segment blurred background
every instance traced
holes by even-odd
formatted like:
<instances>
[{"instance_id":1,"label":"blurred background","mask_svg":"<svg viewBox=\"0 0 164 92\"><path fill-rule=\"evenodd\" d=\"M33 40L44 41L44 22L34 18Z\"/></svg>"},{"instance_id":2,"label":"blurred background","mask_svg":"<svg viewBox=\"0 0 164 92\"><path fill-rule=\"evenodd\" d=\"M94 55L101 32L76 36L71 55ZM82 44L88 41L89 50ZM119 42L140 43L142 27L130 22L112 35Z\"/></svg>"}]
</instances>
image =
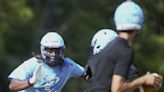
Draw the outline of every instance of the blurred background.
<instances>
[{"instance_id":1,"label":"blurred background","mask_svg":"<svg viewBox=\"0 0 164 92\"><path fill-rule=\"evenodd\" d=\"M20 64L25 60L32 57L32 52L39 53L40 46L39 42L41 38L46 32L51 31L55 31L62 35L65 41L66 46L65 55L66 56L71 58L83 66L85 66L91 51L90 42L94 34L99 30L103 28L109 28L115 30L113 18L114 11L119 4L124 0L0 0L0 84L1 92L10 92L8 88L9 82L7 78L10 73ZM164 75L164 13L164 0L133 0L137 3L143 8L145 16L144 30L140 36L138 37L133 45L135 52L135 62L138 66L139 72L142 74L146 73L147 71L156 72ZM63 92L82 92L90 84L84 80L74 78L69 80L65 87L64 86ZM164 87L162 87L159 92L164 92Z\"/></svg>"}]
</instances>

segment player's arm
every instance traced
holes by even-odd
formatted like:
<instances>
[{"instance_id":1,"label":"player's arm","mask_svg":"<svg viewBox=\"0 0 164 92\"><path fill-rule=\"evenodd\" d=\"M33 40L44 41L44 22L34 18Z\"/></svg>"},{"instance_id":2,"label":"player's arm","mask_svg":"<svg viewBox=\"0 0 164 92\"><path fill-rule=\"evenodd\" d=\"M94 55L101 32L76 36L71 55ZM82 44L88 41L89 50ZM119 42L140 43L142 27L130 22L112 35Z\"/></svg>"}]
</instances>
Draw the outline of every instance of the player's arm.
<instances>
[{"instance_id":1,"label":"player's arm","mask_svg":"<svg viewBox=\"0 0 164 92\"><path fill-rule=\"evenodd\" d=\"M112 84L112 88L111 86L112 92L124 92L128 90L133 90L137 88L141 85L146 85L151 86L157 89L161 86L161 81L163 80L162 76L160 76L155 73L150 73L152 74L147 74L136 79L131 82L126 82L124 78L122 76L118 75L113 75Z\"/></svg>"},{"instance_id":2,"label":"player's arm","mask_svg":"<svg viewBox=\"0 0 164 92\"><path fill-rule=\"evenodd\" d=\"M17 91L25 89L30 87L34 84L39 81L39 80L42 75L41 69L42 65L41 64L37 66L34 72L32 77L30 79L26 80L20 80L12 78L11 79L9 86L9 89L13 91Z\"/></svg>"},{"instance_id":3,"label":"player's arm","mask_svg":"<svg viewBox=\"0 0 164 92\"><path fill-rule=\"evenodd\" d=\"M76 77L83 78L84 74L84 67L82 67L82 66L71 59L69 58L65 58L66 61L72 65L72 69L70 70L72 70L71 77Z\"/></svg>"},{"instance_id":4,"label":"player's arm","mask_svg":"<svg viewBox=\"0 0 164 92\"><path fill-rule=\"evenodd\" d=\"M126 83L126 81L122 76L118 75L113 75L112 82L112 87L111 88L112 92L123 92L127 90L130 90L135 89L145 81L141 78L142 79L138 78L137 81L141 81L137 83L136 82L135 84L136 80L133 81L128 83L127 81Z\"/></svg>"},{"instance_id":5,"label":"player's arm","mask_svg":"<svg viewBox=\"0 0 164 92\"><path fill-rule=\"evenodd\" d=\"M9 88L10 90L14 91L18 91L31 87L32 85L28 80L26 81L19 80L13 79L10 81Z\"/></svg>"},{"instance_id":6,"label":"player's arm","mask_svg":"<svg viewBox=\"0 0 164 92\"><path fill-rule=\"evenodd\" d=\"M82 77L83 79L89 82L90 82L92 78L92 74L90 66L87 64L84 69L84 73Z\"/></svg>"}]
</instances>

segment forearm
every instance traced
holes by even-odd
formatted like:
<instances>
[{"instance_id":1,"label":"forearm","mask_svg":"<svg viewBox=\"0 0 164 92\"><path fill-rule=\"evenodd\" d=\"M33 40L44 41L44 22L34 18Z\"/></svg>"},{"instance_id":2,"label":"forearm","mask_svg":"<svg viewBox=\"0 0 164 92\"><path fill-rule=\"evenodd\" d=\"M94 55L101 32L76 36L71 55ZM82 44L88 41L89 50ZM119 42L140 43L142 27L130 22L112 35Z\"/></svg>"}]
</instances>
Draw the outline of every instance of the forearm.
<instances>
[{"instance_id":1,"label":"forearm","mask_svg":"<svg viewBox=\"0 0 164 92\"><path fill-rule=\"evenodd\" d=\"M9 89L13 91L18 91L28 88L32 86L28 81L24 81L12 79L9 85Z\"/></svg>"},{"instance_id":2,"label":"forearm","mask_svg":"<svg viewBox=\"0 0 164 92\"><path fill-rule=\"evenodd\" d=\"M144 84L144 76L140 77L132 81L133 82L128 82L124 83L123 91L125 91L131 89L133 90Z\"/></svg>"},{"instance_id":3,"label":"forearm","mask_svg":"<svg viewBox=\"0 0 164 92\"><path fill-rule=\"evenodd\" d=\"M118 75L114 75L113 77L112 84L112 89L111 87L112 91L113 92L126 92L127 90L131 90L135 89L141 85L144 84L144 78L145 80L144 76L142 77L140 77L136 79L131 82L126 82L125 79Z\"/></svg>"},{"instance_id":4,"label":"forearm","mask_svg":"<svg viewBox=\"0 0 164 92\"><path fill-rule=\"evenodd\" d=\"M163 77L155 73L150 73L152 74L147 74L136 79L131 82L126 82L124 78L118 75L114 75L112 81L112 92L124 92L128 90L133 90L137 88L142 85L145 85L150 86L156 89L159 89L161 86L161 81L163 81Z\"/></svg>"}]
</instances>

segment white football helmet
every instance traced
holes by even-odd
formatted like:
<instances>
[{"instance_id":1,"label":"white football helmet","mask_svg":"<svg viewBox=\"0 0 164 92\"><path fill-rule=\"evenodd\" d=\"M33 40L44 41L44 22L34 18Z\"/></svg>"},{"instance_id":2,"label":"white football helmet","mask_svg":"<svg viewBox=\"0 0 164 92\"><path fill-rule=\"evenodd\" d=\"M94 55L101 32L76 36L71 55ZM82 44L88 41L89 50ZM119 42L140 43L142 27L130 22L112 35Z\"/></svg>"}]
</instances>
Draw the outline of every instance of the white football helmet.
<instances>
[{"instance_id":1,"label":"white football helmet","mask_svg":"<svg viewBox=\"0 0 164 92\"><path fill-rule=\"evenodd\" d=\"M114 20L116 25L116 28L118 31L123 30L121 31L126 30L141 30L143 25L144 17L142 9L141 10L140 6L135 3L131 1L126 1L124 2L118 6L115 12L114 16Z\"/></svg>"},{"instance_id":2,"label":"white football helmet","mask_svg":"<svg viewBox=\"0 0 164 92\"><path fill-rule=\"evenodd\" d=\"M65 47L63 38L57 33L55 32L49 32L43 36L40 42L41 46L40 47L41 51L41 55L46 64L48 64L48 65L53 67L54 66L61 64L64 50Z\"/></svg>"},{"instance_id":3,"label":"white football helmet","mask_svg":"<svg viewBox=\"0 0 164 92\"><path fill-rule=\"evenodd\" d=\"M93 55L102 51L106 45L118 36L116 32L110 29L101 29L103 30L99 30L93 37L91 42L91 46L93 49Z\"/></svg>"}]
</instances>

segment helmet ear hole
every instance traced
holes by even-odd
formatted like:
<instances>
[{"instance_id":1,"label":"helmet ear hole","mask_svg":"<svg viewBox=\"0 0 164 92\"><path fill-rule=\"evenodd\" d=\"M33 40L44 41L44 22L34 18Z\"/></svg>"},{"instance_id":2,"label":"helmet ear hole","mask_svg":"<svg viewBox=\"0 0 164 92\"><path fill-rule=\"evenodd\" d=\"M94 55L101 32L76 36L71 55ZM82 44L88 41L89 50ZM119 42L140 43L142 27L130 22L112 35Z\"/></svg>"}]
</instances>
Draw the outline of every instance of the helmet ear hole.
<instances>
[{"instance_id":1,"label":"helmet ear hole","mask_svg":"<svg viewBox=\"0 0 164 92\"><path fill-rule=\"evenodd\" d=\"M100 44L98 47L97 45L97 49L100 48Z\"/></svg>"}]
</instances>

